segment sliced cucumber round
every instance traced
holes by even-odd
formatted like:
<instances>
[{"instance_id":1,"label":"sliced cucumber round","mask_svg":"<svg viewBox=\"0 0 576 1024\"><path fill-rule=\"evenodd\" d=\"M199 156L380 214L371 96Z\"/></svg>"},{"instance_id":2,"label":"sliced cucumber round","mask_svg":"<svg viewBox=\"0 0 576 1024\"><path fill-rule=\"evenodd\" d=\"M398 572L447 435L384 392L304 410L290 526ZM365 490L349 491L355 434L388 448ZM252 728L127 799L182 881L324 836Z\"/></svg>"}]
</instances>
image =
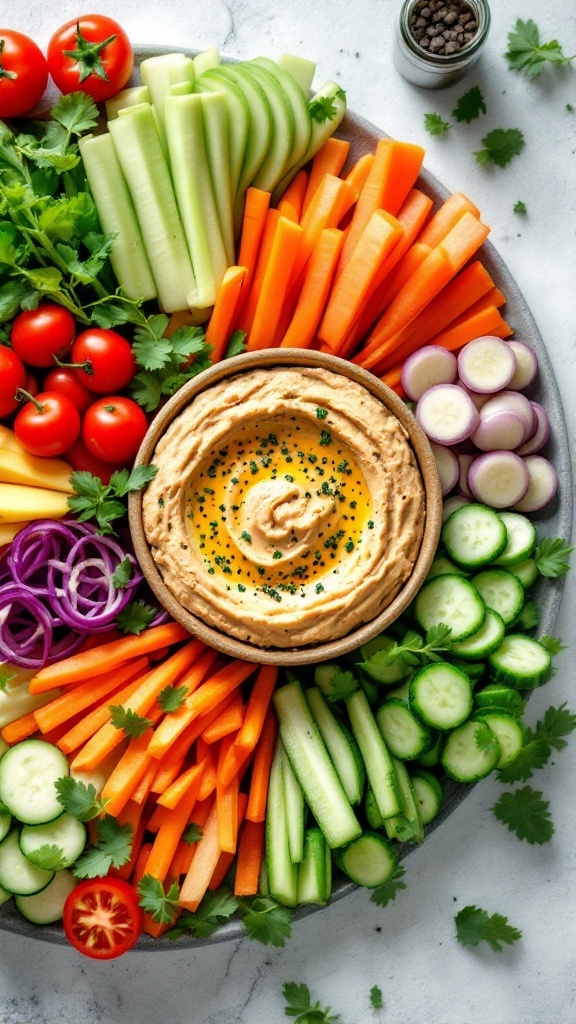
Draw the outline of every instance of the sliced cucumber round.
<instances>
[{"instance_id":1,"label":"sliced cucumber round","mask_svg":"<svg viewBox=\"0 0 576 1024\"><path fill-rule=\"evenodd\" d=\"M507 531L501 517L492 509L480 504L471 504L462 506L451 515L443 527L441 536L449 557L462 567L472 569L491 563L505 550L507 542Z\"/></svg>"},{"instance_id":2,"label":"sliced cucumber round","mask_svg":"<svg viewBox=\"0 0 576 1024\"><path fill-rule=\"evenodd\" d=\"M389 664L379 663L370 659L380 652L388 653L394 645L394 639L383 634L376 637L361 647L358 652L360 659L358 663L361 672L370 679L387 686L399 683L409 672L409 667L401 656Z\"/></svg>"},{"instance_id":3,"label":"sliced cucumber round","mask_svg":"<svg viewBox=\"0 0 576 1024\"><path fill-rule=\"evenodd\" d=\"M64 813L52 822L41 825L24 825L20 833L20 848L26 857L33 856L42 846L55 846L62 852L62 864L58 867L65 868L70 867L77 859L84 849L87 839L86 827L70 814Z\"/></svg>"},{"instance_id":4,"label":"sliced cucumber round","mask_svg":"<svg viewBox=\"0 0 576 1024\"><path fill-rule=\"evenodd\" d=\"M441 786L437 779L432 774L421 769L416 769L411 776L411 783L421 820L423 825L431 823L438 815L441 807L443 794Z\"/></svg>"},{"instance_id":5,"label":"sliced cucumber round","mask_svg":"<svg viewBox=\"0 0 576 1024\"><path fill-rule=\"evenodd\" d=\"M486 662L469 661L456 657L451 654L446 656L447 660L458 668L465 672L473 686L482 678L486 670Z\"/></svg>"},{"instance_id":6,"label":"sliced cucumber round","mask_svg":"<svg viewBox=\"0 0 576 1024\"><path fill-rule=\"evenodd\" d=\"M531 689L541 686L549 679L551 672L551 655L538 642L522 634L514 634L505 637L499 648L488 659L489 668L492 678L496 681L517 689Z\"/></svg>"},{"instance_id":7,"label":"sliced cucumber round","mask_svg":"<svg viewBox=\"0 0 576 1024\"><path fill-rule=\"evenodd\" d=\"M382 836L376 833L367 831L349 845L337 859L339 867L347 874L350 879L360 886L368 888L375 888L389 880L396 868L398 860L396 847Z\"/></svg>"},{"instance_id":8,"label":"sliced cucumber round","mask_svg":"<svg viewBox=\"0 0 576 1024\"><path fill-rule=\"evenodd\" d=\"M525 702L522 696L517 690L498 683L489 683L486 687L476 692L474 696L475 703L478 708L503 711L517 718L521 718L524 712Z\"/></svg>"},{"instance_id":9,"label":"sliced cucumber round","mask_svg":"<svg viewBox=\"0 0 576 1024\"><path fill-rule=\"evenodd\" d=\"M7 812L0 812L0 841L3 840L10 830L12 823L12 817L10 813L6 811Z\"/></svg>"},{"instance_id":10,"label":"sliced cucumber round","mask_svg":"<svg viewBox=\"0 0 576 1024\"><path fill-rule=\"evenodd\" d=\"M50 883L41 892L27 896L15 895L15 904L19 912L30 922L37 925L47 925L62 920L66 899L78 883L72 874L64 869L56 873Z\"/></svg>"},{"instance_id":11,"label":"sliced cucumber round","mask_svg":"<svg viewBox=\"0 0 576 1024\"><path fill-rule=\"evenodd\" d=\"M12 893L0 886L0 906L9 901L12 897Z\"/></svg>"},{"instance_id":12,"label":"sliced cucumber round","mask_svg":"<svg viewBox=\"0 0 576 1024\"><path fill-rule=\"evenodd\" d=\"M507 535L507 543L505 548L495 561L496 564L507 567L530 558L536 546L536 530L533 523L522 514L511 512L500 512L499 516L506 527Z\"/></svg>"},{"instance_id":13,"label":"sliced cucumber round","mask_svg":"<svg viewBox=\"0 0 576 1024\"><path fill-rule=\"evenodd\" d=\"M497 770L502 768L516 757L520 752L524 744L524 730L520 722L511 715L500 711L484 710L482 714L483 721L487 723L496 735L501 748L501 754L496 766Z\"/></svg>"},{"instance_id":14,"label":"sliced cucumber round","mask_svg":"<svg viewBox=\"0 0 576 1024\"><path fill-rule=\"evenodd\" d=\"M411 710L419 719L432 728L444 731L451 730L462 724L470 715L473 704L472 688L468 677L463 671L448 663L436 662L423 667L415 675L411 682L409 702Z\"/></svg>"},{"instance_id":15,"label":"sliced cucumber round","mask_svg":"<svg viewBox=\"0 0 576 1024\"><path fill-rule=\"evenodd\" d=\"M520 581L526 590L530 588L535 582L539 575L539 571L535 559L529 558L521 562L514 564L510 564L506 566L509 572L516 576Z\"/></svg>"},{"instance_id":16,"label":"sliced cucumber round","mask_svg":"<svg viewBox=\"0 0 576 1024\"><path fill-rule=\"evenodd\" d=\"M458 641L477 632L483 623L485 615L485 605L480 594L473 583L458 575L444 575L434 578L423 585L414 602L414 615L419 625L424 631L442 624L451 629L451 642Z\"/></svg>"},{"instance_id":17,"label":"sliced cucumber round","mask_svg":"<svg viewBox=\"0 0 576 1024\"><path fill-rule=\"evenodd\" d=\"M499 647L505 635L505 625L501 616L492 609L487 608L484 621L478 632L461 641L456 642L451 645L451 651L464 661L475 661L480 658L485 658Z\"/></svg>"},{"instance_id":18,"label":"sliced cucumber round","mask_svg":"<svg viewBox=\"0 0 576 1024\"><path fill-rule=\"evenodd\" d=\"M525 594L524 588L519 579L513 574L504 569L489 569L474 576L472 582L479 592L487 608L497 612L503 620L506 626L512 623L520 613L524 604Z\"/></svg>"},{"instance_id":19,"label":"sliced cucumber round","mask_svg":"<svg viewBox=\"0 0 576 1024\"><path fill-rule=\"evenodd\" d=\"M434 734L430 728L416 717L408 703L395 698L384 701L376 713L377 723L386 745L391 754L400 760L412 760L417 758L433 745L435 738Z\"/></svg>"},{"instance_id":20,"label":"sliced cucumber round","mask_svg":"<svg viewBox=\"0 0 576 1024\"><path fill-rule=\"evenodd\" d=\"M29 739L17 744L4 754L0 762L0 800L17 819L24 824L39 824L51 821L63 813L63 808L57 797L55 781L70 774L67 760L63 753L55 746L42 740Z\"/></svg>"},{"instance_id":21,"label":"sliced cucumber round","mask_svg":"<svg viewBox=\"0 0 576 1024\"><path fill-rule=\"evenodd\" d=\"M426 767L435 767L440 764L441 750L442 748L443 738L439 732L433 745L430 749L419 756L417 764Z\"/></svg>"},{"instance_id":22,"label":"sliced cucumber round","mask_svg":"<svg viewBox=\"0 0 576 1024\"><path fill-rule=\"evenodd\" d=\"M495 734L482 720L469 720L448 735L442 751L441 762L447 774L456 781L467 783L476 781L485 777L495 768L501 755L500 745Z\"/></svg>"},{"instance_id":23,"label":"sliced cucumber round","mask_svg":"<svg viewBox=\"0 0 576 1024\"><path fill-rule=\"evenodd\" d=\"M11 893L21 895L30 895L41 891L51 882L55 872L39 868L31 864L22 853L19 844L18 832L14 829L0 844L0 885Z\"/></svg>"},{"instance_id":24,"label":"sliced cucumber round","mask_svg":"<svg viewBox=\"0 0 576 1024\"><path fill-rule=\"evenodd\" d=\"M458 575L467 576L466 570L458 566L444 555L438 555L433 561L427 576L425 580L430 580L437 576L444 575Z\"/></svg>"}]
</instances>

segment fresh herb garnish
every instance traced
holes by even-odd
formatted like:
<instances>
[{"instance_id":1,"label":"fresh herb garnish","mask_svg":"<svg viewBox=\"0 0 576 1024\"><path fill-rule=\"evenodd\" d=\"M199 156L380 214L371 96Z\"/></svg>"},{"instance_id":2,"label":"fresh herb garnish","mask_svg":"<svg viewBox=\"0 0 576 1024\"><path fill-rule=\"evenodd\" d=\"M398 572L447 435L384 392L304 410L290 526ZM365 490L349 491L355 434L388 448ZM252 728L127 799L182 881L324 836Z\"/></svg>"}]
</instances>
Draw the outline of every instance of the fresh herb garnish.
<instances>
[{"instance_id":1,"label":"fresh herb garnish","mask_svg":"<svg viewBox=\"0 0 576 1024\"><path fill-rule=\"evenodd\" d=\"M133 829L129 823L120 825L114 817L107 814L97 823L98 837L94 845L87 850L80 856L72 870L74 875L79 878L87 878L104 877L112 867L118 869L128 862L131 856L133 836Z\"/></svg>"},{"instance_id":2,"label":"fresh herb garnish","mask_svg":"<svg viewBox=\"0 0 576 1024\"><path fill-rule=\"evenodd\" d=\"M279 904L269 896L257 896L253 898L240 900L238 909L249 938L264 945L272 945L277 948L283 947L291 936L291 929L292 911L288 908Z\"/></svg>"},{"instance_id":3,"label":"fresh herb garnish","mask_svg":"<svg viewBox=\"0 0 576 1024\"><path fill-rule=\"evenodd\" d=\"M150 317L135 331L133 349L136 360L141 369L134 378L131 384L132 397L148 412L154 411L161 402L162 398L171 396L186 382L211 365L210 354L212 347L206 344L204 329L194 326L182 326L169 338L163 337L170 321L164 313Z\"/></svg>"},{"instance_id":4,"label":"fresh herb garnish","mask_svg":"<svg viewBox=\"0 0 576 1024\"><path fill-rule=\"evenodd\" d=\"M120 499L131 492L138 491L156 475L158 467L141 465L136 467L130 472L126 469L114 472L108 485L104 485L100 478L86 471L76 471L71 474L70 481L76 494L67 499L67 504L76 515L79 523L95 518L98 525L98 532L102 534L114 534L116 530L110 525L113 521L124 517L126 513L126 506Z\"/></svg>"},{"instance_id":5,"label":"fresh herb garnish","mask_svg":"<svg viewBox=\"0 0 576 1024\"><path fill-rule=\"evenodd\" d=\"M121 705L111 705L110 709L111 723L116 729L124 731L125 735L135 739L143 735L153 724L152 720L139 715L130 708L125 708Z\"/></svg>"},{"instance_id":6,"label":"fresh herb garnish","mask_svg":"<svg viewBox=\"0 0 576 1024\"><path fill-rule=\"evenodd\" d=\"M246 349L246 333L240 330L236 330L231 334L224 356L225 359L243 353Z\"/></svg>"},{"instance_id":7,"label":"fresh herb garnish","mask_svg":"<svg viewBox=\"0 0 576 1024\"><path fill-rule=\"evenodd\" d=\"M286 1002L285 1015L294 1018L296 1024L338 1024L341 1019L339 1015L330 1015L331 1007L321 1007L319 1000L313 1004L309 989L305 984L298 984L294 982L288 982L283 985L283 994Z\"/></svg>"},{"instance_id":8,"label":"fresh herb garnish","mask_svg":"<svg viewBox=\"0 0 576 1024\"><path fill-rule=\"evenodd\" d=\"M426 113L424 116L424 128L433 136L441 136L448 133L452 126L449 122L443 119L439 113Z\"/></svg>"},{"instance_id":9,"label":"fresh herb garnish","mask_svg":"<svg viewBox=\"0 0 576 1024\"><path fill-rule=\"evenodd\" d=\"M508 924L508 919L497 913L490 915L484 910L472 904L463 908L455 917L458 941L463 945L476 946L481 942L487 942L494 951L502 952L504 943L511 945L520 939L522 935L521 931Z\"/></svg>"},{"instance_id":10,"label":"fresh herb garnish","mask_svg":"<svg viewBox=\"0 0 576 1024\"><path fill-rule=\"evenodd\" d=\"M401 866L397 866L394 872L388 880L374 890L371 896L371 901L382 907L386 907L390 902L394 900L398 892L407 888L405 882L402 880L405 874L405 869Z\"/></svg>"},{"instance_id":11,"label":"fresh herb garnish","mask_svg":"<svg viewBox=\"0 0 576 1024\"><path fill-rule=\"evenodd\" d=\"M130 581L132 580L134 573L134 567L132 559L127 555L118 565L112 576L112 583L116 589L125 589Z\"/></svg>"},{"instance_id":12,"label":"fresh herb garnish","mask_svg":"<svg viewBox=\"0 0 576 1024\"><path fill-rule=\"evenodd\" d=\"M566 645L563 645L562 641L558 638L553 637L547 634L543 634L539 639L538 642L552 657L558 654L563 650L567 649Z\"/></svg>"},{"instance_id":13,"label":"fresh herb garnish","mask_svg":"<svg viewBox=\"0 0 576 1024\"><path fill-rule=\"evenodd\" d=\"M509 831L514 832L520 840L526 839L527 843L542 845L550 841L555 831L549 811L549 801L542 799L542 792L533 790L529 785L512 793L504 793L492 808L493 812L498 819L507 825Z\"/></svg>"},{"instance_id":14,"label":"fresh herb garnish","mask_svg":"<svg viewBox=\"0 0 576 1024\"><path fill-rule=\"evenodd\" d=\"M513 212L516 214L523 215L527 214L527 209L526 204L521 200L517 200L513 207Z\"/></svg>"},{"instance_id":15,"label":"fresh herb garnish","mask_svg":"<svg viewBox=\"0 0 576 1024\"><path fill-rule=\"evenodd\" d=\"M348 670L342 670L336 665L325 666L325 669L331 668L331 672L326 671L326 677L327 681L322 685L322 690L327 700L334 702L342 700L346 700L350 697L358 690L359 686L358 681L352 672Z\"/></svg>"},{"instance_id":16,"label":"fresh herb garnish","mask_svg":"<svg viewBox=\"0 0 576 1024\"><path fill-rule=\"evenodd\" d=\"M67 862L63 850L55 844L45 844L26 854L26 859L39 868L50 871L60 870L66 867Z\"/></svg>"},{"instance_id":17,"label":"fresh herb garnish","mask_svg":"<svg viewBox=\"0 0 576 1024\"><path fill-rule=\"evenodd\" d=\"M189 690L187 686L183 685L176 687L172 685L167 685L160 693L158 697L158 702L165 713L171 713L176 711L184 702Z\"/></svg>"},{"instance_id":18,"label":"fresh herb garnish","mask_svg":"<svg viewBox=\"0 0 576 1024\"><path fill-rule=\"evenodd\" d=\"M58 801L66 812L80 821L85 822L93 819L104 813L109 801L98 797L95 785L85 783L67 776L55 781L55 785Z\"/></svg>"},{"instance_id":19,"label":"fresh herb garnish","mask_svg":"<svg viewBox=\"0 0 576 1024\"><path fill-rule=\"evenodd\" d=\"M455 108L452 112L453 117L459 122L464 122L469 123L479 117L481 113L486 114L486 106L484 98L480 89L478 86L474 86L460 97Z\"/></svg>"},{"instance_id":20,"label":"fresh herb garnish","mask_svg":"<svg viewBox=\"0 0 576 1024\"><path fill-rule=\"evenodd\" d=\"M450 643L451 629L441 622L427 631L425 640L418 632L412 630L408 631L400 643L395 641L391 646L374 653L367 662L361 663L364 668L372 669L376 666L387 667L402 659L407 666L414 667L419 667L427 661L442 661L441 653L450 650Z\"/></svg>"},{"instance_id":21,"label":"fresh herb garnish","mask_svg":"<svg viewBox=\"0 0 576 1024\"><path fill-rule=\"evenodd\" d=\"M192 822L184 833L182 838L186 844L191 845L194 843L199 842L203 835L203 830L196 822Z\"/></svg>"},{"instance_id":22,"label":"fresh herb garnish","mask_svg":"<svg viewBox=\"0 0 576 1024\"><path fill-rule=\"evenodd\" d=\"M496 128L491 131L481 140L484 148L474 153L477 162L482 166L492 163L503 168L511 161L514 156L519 155L524 147L524 137L521 131L515 128L507 129Z\"/></svg>"},{"instance_id":23,"label":"fresh herb garnish","mask_svg":"<svg viewBox=\"0 0 576 1024\"><path fill-rule=\"evenodd\" d=\"M557 708L553 706L548 708L542 720L538 721L534 729L527 729L524 745L514 759L500 769L498 773L499 780L506 784L526 781L531 778L534 771L543 767L548 762L553 750L559 752L567 746L566 738L576 729L576 715L571 713L565 702Z\"/></svg>"},{"instance_id":24,"label":"fresh herb garnish","mask_svg":"<svg viewBox=\"0 0 576 1024\"><path fill-rule=\"evenodd\" d=\"M504 56L508 62L510 69L519 72L529 79L534 78L541 74L547 64L569 64L575 59L576 55L566 57L563 52L561 44L555 39L547 43L541 43L539 30L532 18L525 21L518 19L514 28L508 35L508 48Z\"/></svg>"},{"instance_id":25,"label":"fresh herb garnish","mask_svg":"<svg viewBox=\"0 0 576 1024\"><path fill-rule=\"evenodd\" d=\"M170 924L176 919L178 912L179 887L176 883L172 883L166 892L161 881L150 874L146 874L141 878L137 888L139 899L138 901L144 912L151 916L156 923L163 924Z\"/></svg>"},{"instance_id":26,"label":"fresh herb garnish","mask_svg":"<svg viewBox=\"0 0 576 1024\"><path fill-rule=\"evenodd\" d=\"M567 545L562 538L543 538L536 548L534 556L539 572L548 578L558 578L566 574L570 567L570 555L573 550L573 546Z\"/></svg>"},{"instance_id":27,"label":"fresh herb garnish","mask_svg":"<svg viewBox=\"0 0 576 1024\"><path fill-rule=\"evenodd\" d=\"M123 632L138 635L152 623L158 614L158 610L152 606L146 605L143 601L139 600L130 603L117 615L115 621L118 628Z\"/></svg>"},{"instance_id":28,"label":"fresh herb garnish","mask_svg":"<svg viewBox=\"0 0 576 1024\"><path fill-rule=\"evenodd\" d=\"M384 1004L383 1003L383 997L382 990L375 984L370 990L370 1004L372 1009L382 1009Z\"/></svg>"},{"instance_id":29,"label":"fresh herb garnish","mask_svg":"<svg viewBox=\"0 0 576 1024\"><path fill-rule=\"evenodd\" d=\"M222 888L212 892L207 892L195 912L185 911L181 915L177 924L170 932L168 937L172 940L177 940L183 933L189 933L197 938L204 939L209 937L237 911L240 902L226 889Z\"/></svg>"}]
</instances>

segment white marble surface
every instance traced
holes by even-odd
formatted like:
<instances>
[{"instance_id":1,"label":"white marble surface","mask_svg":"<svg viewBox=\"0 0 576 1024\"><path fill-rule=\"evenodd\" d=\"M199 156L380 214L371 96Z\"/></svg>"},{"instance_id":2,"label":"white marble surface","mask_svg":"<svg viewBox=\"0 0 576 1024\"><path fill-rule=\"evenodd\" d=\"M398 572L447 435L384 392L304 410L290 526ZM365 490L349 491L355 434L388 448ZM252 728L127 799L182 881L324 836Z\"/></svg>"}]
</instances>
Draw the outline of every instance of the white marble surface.
<instances>
[{"instance_id":1,"label":"white marble surface","mask_svg":"<svg viewBox=\"0 0 576 1024\"><path fill-rule=\"evenodd\" d=\"M290 946L276 952L245 940L189 951L130 955L108 965L89 962L68 949L2 935L0 962L0 1024L93 1024L157 1024L275 1024L285 1019L281 991L286 980L303 981L348 1024L572 1024L576 1019L576 826L573 795L576 764L575 741L532 781L550 801L556 832L551 844L537 848L518 841L489 812L502 787L490 779L479 785L461 807L406 863L408 888L386 910L376 907L362 891L297 925ZM559 37L568 53L576 52L576 16L573 1L493 0L493 29L482 61L463 83L439 94L415 90L398 77L391 62L391 35L399 0L337 0L315 4L305 0L163 0L101 0L93 6L120 19L135 41L204 47L211 44L241 57L294 51L318 60L318 79L337 77L347 90L350 107L396 136L426 145L428 166L450 189L466 191L481 208L494 242L526 296L547 345L559 381L571 438L576 424L576 245L575 188L576 114L565 110L567 102L576 106L576 70L560 69L531 84L508 71L503 56L507 33L518 15L537 19L544 39ZM455 941L454 913L470 902L504 914L523 931L523 940L501 954L462 948ZM77 0L1 0L0 22L29 33L43 46L58 24L80 12ZM457 98L473 84L480 84L490 112L480 121L455 129L447 138L431 139L422 128L424 112L450 113ZM520 127L526 138L525 151L506 169L479 169L470 153L491 127ZM558 675L529 703L528 720L533 722L549 704L568 700L574 710L574 647L558 658ZM575 584L568 580L556 634L575 641ZM385 1010L371 1011L368 992L375 983L383 990ZM528 216L522 219L511 212L517 198L527 203Z\"/></svg>"}]
</instances>

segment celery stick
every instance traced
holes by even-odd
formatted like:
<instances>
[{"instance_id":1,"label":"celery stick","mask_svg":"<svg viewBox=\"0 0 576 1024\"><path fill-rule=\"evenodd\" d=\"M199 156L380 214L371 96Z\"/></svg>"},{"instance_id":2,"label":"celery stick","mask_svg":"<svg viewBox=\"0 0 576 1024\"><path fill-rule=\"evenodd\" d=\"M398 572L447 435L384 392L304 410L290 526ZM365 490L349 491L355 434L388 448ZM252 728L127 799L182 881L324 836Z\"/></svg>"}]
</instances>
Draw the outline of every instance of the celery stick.
<instances>
[{"instance_id":1,"label":"celery stick","mask_svg":"<svg viewBox=\"0 0 576 1024\"><path fill-rule=\"evenodd\" d=\"M79 140L79 147L89 185L96 205L101 226L104 231L117 233L110 254L110 260L114 273L126 296L132 299L151 299L156 297L156 288L133 203L117 156L112 138L108 133L97 136L86 136Z\"/></svg>"},{"instance_id":2,"label":"celery stick","mask_svg":"<svg viewBox=\"0 0 576 1024\"><path fill-rule=\"evenodd\" d=\"M188 83L193 86L196 77L196 73L193 61L190 57L185 57L180 61L169 66L169 78L172 85L183 83Z\"/></svg>"},{"instance_id":3,"label":"celery stick","mask_svg":"<svg viewBox=\"0 0 576 1024\"><path fill-rule=\"evenodd\" d=\"M179 82L170 86L169 95L174 96L188 95L193 93L194 89L193 84L187 81L182 81L184 82Z\"/></svg>"},{"instance_id":4,"label":"celery stick","mask_svg":"<svg viewBox=\"0 0 576 1024\"><path fill-rule=\"evenodd\" d=\"M236 84L229 80L223 81L218 75L218 69L206 71L195 83L195 93L217 92L224 92L226 96L229 144L230 182L232 200L236 194L249 134L251 128L249 107L243 94Z\"/></svg>"},{"instance_id":5,"label":"celery stick","mask_svg":"<svg viewBox=\"0 0 576 1024\"><path fill-rule=\"evenodd\" d=\"M199 95L170 96L165 98L165 123L175 192L181 219L192 260L198 294L197 304L199 308L205 308L214 304L218 287L228 266L220 229L205 145L202 101Z\"/></svg>"},{"instance_id":6,"label":"celery stick","mask_svg":"<svg viewBox=\"0 0 576 1024\"><path fill-rule=\"evenodd\" d=\"M123 111L123 115L110 122L109 128L121 166L129 188L156 284L160 305L168 313L197 305L197 291L191 262L166 161L162 149L150 106L139 106Z\"/></svg>"},{"instance_id":7,"label":"celery stick","mask_svg":"<svg viewBox=\"0 0 576 1024\"><path fill-rule=\"evenodd\" d=\"M228 265L234 265L235 255L232 210L232 195L230 179L229 144L226 98L224 93L199 93L202 102L206 150L223 243Z\"/></svg>"},{"instance_id":8,"label":"celery stick","mask_svg":"<svg viewBox=\"0 0 576 1024\"><path fill-rule=\"evenodd\" d=\"M150 100L150 96L148 87L143 85L123 89L105 102L106 114L108 122L118 116L119 109L131 107L144 102L149 104Z\"/></svg>"},{"instance_id":9,"label":"celery stick","mask_svg":"<svg viewBox=\"0 0 576 1024\"><path fill-rule=\"evenodd\" d=\"M167 154L167 145L164 124L164 98L169 92L170 85L174 83L171 78L171 68L180 65L182 61L187 59L183 53L170 53L149 58L143 61L140 66L141 81L149 88L150 99L156 115L158 133L165 155Z\"/></svg>"},{"instance_id":10,"label":"celery stick","mask_svg":"<svg viewBox=\"0 0 576 1024\"><path fill-rule=\"evenodd\" d=\"M279 58L277 63L280 68L291 75L300 86L307 97L309 94L316 69L316 63L294 55L282 54Z\"/></svg>"},{"instance_id":11,"label":"celery stick","mask_svg":"<svg viewBox=\"0 0 576 1024\"><path fill-rule=\"evenodd\" d=\"M309 145L303 157L296 163L286 168L286 172L281 180L275 187L272 198L272 204L275 205L299 170L310 160L314 157L327 140L337 129L343 119L346 112L346 99L342 88L335 81L327 81L312 98L309 105L323 101L333 106L333 116L321 121L312 118L312 131Z\"/></svg>"},{"instance_id":12,"label":"celery stick","mask_svg":"<svg viewBox=\"0 0 576 1024\"><path fill-rule=\"evenodd\" d=\"M199 53L193 58L193 62L197 78L206 71L221 65L220 52L215 46Z\"/></svg>"}]
</instances>

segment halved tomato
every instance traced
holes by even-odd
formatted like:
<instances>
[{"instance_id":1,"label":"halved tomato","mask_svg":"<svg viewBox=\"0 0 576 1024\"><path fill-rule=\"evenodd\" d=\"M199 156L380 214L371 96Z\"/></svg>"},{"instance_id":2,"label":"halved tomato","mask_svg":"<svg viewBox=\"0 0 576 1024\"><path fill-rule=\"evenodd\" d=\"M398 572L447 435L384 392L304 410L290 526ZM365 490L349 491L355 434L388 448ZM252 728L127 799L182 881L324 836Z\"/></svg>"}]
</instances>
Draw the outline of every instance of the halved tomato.
<instances>
[{"instance_id":1,"label":"halved tomato","mask_svg":"<svg viewBox=\"0 0 576 1024\"><path fill-rule=\"evenodd\" d=\"M120 956L134 945L141 934L143 921L143 911L139 906L136 892L130 884L122 880L110 878L96 878L82 881L69 895L64 905L63 924L67 938L78 951L91 958L106 960Z\"/></svg>"}]
</instances>

